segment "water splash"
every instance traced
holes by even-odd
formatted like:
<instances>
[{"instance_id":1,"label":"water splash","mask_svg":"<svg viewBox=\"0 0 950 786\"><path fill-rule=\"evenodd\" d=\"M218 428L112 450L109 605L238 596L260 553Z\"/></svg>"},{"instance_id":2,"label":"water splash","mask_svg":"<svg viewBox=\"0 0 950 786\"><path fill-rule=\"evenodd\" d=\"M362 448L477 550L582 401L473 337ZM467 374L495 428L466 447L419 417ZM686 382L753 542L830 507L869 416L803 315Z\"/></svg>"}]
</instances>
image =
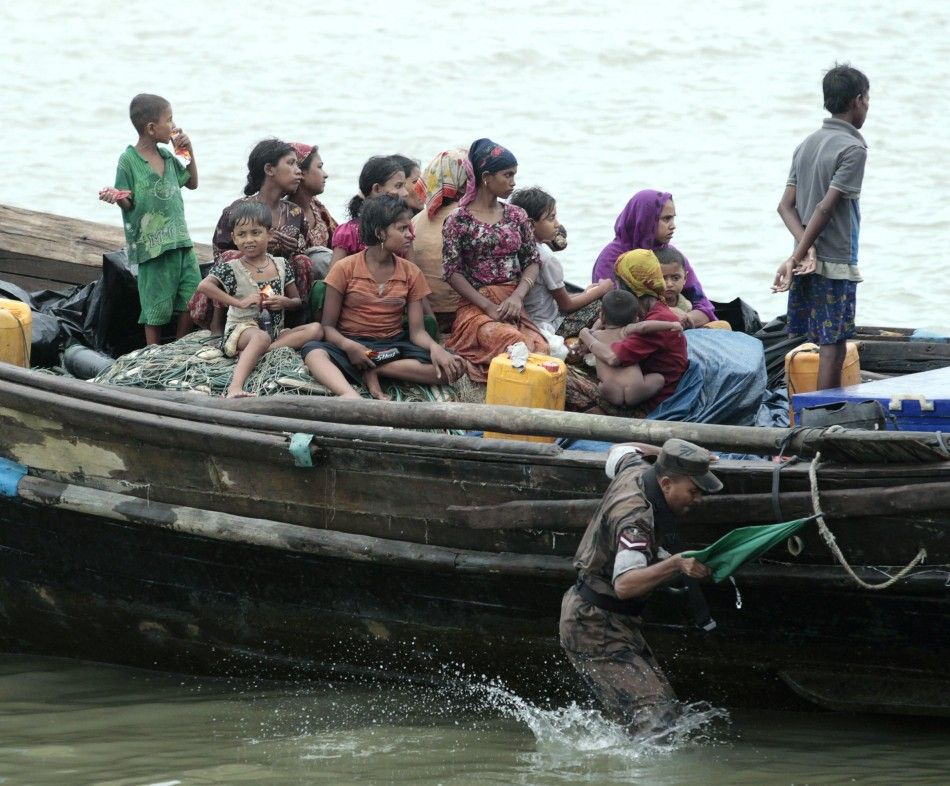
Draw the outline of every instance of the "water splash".
<instances>
[{"instance_id":1,"label":"water splash","mask_svg":"<svg viewBox=\"0 0 950 786\"><path fill-rule=\"evenodd\" d=\"M728 723L730 719L728 712L704 702L681 704L681 715L671 728L658 733L631 737L623 726L608 719L596 709L586 708L574 703L564 707L546 709L527 700L498 683L469 683L467 687L471 694L480 698L484 707L526 725L535 737L539 752L554 754L603 753L631 758L652 757L659 753L667 754L684 746L715 743L714 730L720 721Z\"/></svg>"}]
</instances>

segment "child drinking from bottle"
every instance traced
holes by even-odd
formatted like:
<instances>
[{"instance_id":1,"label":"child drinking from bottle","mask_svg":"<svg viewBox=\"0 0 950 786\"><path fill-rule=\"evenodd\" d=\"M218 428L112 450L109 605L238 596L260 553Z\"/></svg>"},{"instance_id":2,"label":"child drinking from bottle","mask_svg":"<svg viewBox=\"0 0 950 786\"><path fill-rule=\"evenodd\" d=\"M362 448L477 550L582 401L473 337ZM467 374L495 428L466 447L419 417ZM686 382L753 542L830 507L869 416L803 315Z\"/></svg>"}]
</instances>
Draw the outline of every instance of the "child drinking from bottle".
<instances>
[{"instance_id":1,"label":"child drinking from bottle","mask_svg":"<svg viewBox=\"0 0 950 786\"><path fill-rule=\"evenodd\" d=\"M188 136L174 125L171 104L159 95L139 94L130 103L130 119L139 136L135 145L129 145L119 158L114 187L103 188L98 195L101 200L119 206L122 210L129 262L138 265L137 282L141 306L139 323L144 325L147 344L159 344L162 327L177 313L177 337L185 335L193 325L186 307L199 282L200 274L192 242L185 223L180 187L197 188L198 175L191 142ZM187 167L182 165L169 150L157 146L169 142L188 160Z\"/></svg>"},{"instance_id":2,"label":"child drinking from bottle","mask_svg":"<svg viewBox=\"0 0 950 786\"><path fill-rule=\"evenodd\" d=\"M262 203L249 201L237 204L230 211L231 236L242 255L238 258L216 263L197 289L214 302L229 308L221 347L226 357L239 357L226 395L230 398L250 396L244 389L244 384L260 358L271 349L280 347L301 348L306 342L323 339L323 330L319 324L313 323L282 331L285 310L299 308L301 303L292 269L283 258L269 255L267 249L272 219L270 209Z\"/></svg>"}]
</instances>

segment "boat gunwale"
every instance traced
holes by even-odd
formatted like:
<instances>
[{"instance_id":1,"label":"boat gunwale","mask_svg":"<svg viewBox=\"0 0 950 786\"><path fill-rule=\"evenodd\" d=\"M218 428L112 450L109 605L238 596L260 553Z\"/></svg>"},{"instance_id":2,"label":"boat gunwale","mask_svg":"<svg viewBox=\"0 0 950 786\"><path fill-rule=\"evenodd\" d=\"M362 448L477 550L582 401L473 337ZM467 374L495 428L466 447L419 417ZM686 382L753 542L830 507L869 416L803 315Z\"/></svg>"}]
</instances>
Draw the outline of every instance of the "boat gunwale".
<instances>
[{"instance_id":1,"label":"boat gunwale","mask_svg":"<svg viewBox=\"0 0 950 786\"><path fill-rule=\"evenodd\" d=\"M939 438L931 432L843 432L825 429L792 429L640 420L516 407L487 407L480 405L366 401L352 402L329 398L323 401L298 402L291 397L266 397L260 400L244 399L235 404L202 396L118 388L40 373L0 363L0 380L10 383L5 389L20 388L22 397L29 397L26 391L36 391L35 397L55 396L70 402L131 412L148 412L155 416L224 427L235 424L236 428L261 433L306 433L321 437L363 440L369 444L420 444L419 431L387 425L346 422L367 419L384 423L388 414L406 413L436 421L431 426L442 426L456 414L461 425L483 419L495 428L499 417L521 420L510 428L514 431L525 427L524 418L538 422L537 431L617 429L613 441L638 440L660 444L671 436L680 436L715 449L761 451L789 439L796 444L788 452L806 456L819 450L823 443L921 443L934 450L934 462L938 461ZM432 444L449 449L453 455L462 452L493 459L505 456L541 463L592 463L588 456L567 457L563 454L585 451L564 451L554 445L453 435L427 435L437 437ZM267 406L313 407L313 418L303 419L261 413L259 403ZM485 445L491 441L496 452L486 456ZM576 438L595 438L601 434L581 434ZM337 419L329 422L325 413L332 413ZM251 401L251 406L241 407L243 401Z\"/></svg>"}]
</instances>

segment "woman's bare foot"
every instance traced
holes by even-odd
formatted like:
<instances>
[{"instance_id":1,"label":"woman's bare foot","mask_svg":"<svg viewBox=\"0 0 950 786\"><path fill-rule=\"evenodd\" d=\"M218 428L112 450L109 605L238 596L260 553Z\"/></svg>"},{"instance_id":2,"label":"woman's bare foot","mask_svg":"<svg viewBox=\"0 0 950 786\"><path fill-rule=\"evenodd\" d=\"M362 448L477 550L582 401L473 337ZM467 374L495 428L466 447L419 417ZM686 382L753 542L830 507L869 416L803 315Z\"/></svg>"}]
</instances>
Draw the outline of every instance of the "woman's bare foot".
<instances>
[{"instance_id":1,"label":"woman's bare foot","mask_svg":"<svg viewBox=\"0 0 950 786\"><path fill-rule=\"evenodd\" d=\"M246 391L242 389L236 389L228 388L227 392L225 397L229 399L241 398L250 397L256 397L256 394Z\"/></svg>"}]
</instances>

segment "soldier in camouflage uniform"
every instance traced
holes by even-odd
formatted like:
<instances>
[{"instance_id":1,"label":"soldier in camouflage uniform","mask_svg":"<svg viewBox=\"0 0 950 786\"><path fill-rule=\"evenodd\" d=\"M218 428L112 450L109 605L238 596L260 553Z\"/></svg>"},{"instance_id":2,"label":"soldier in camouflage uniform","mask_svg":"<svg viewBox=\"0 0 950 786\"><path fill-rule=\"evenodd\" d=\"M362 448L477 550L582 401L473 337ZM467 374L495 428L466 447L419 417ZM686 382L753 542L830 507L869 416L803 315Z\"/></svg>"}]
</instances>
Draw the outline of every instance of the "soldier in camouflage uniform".
<instances>
[{"instance_id":1,"label":"soldier in camouflage uniform","mask_svg":"<svg viewBox=\"0 0 950 786\"><path fill-rule=\"evenodd\" d=\"M703 494L718 492L723 485L708 469L714 459L706 450L683 440L670 439L661 450L649 445L616 445L607 456L606 472L612 480L580 543L574 561L579 579L564 595L560 621L560 640L563 650L610 717L625 725L631 733L661 731L678 717L676 696L641 633L641 610L653 589L682 575L694 578L708 577L710 570L696 559L665 553L659 543L670 538L677 519ZM657 456L653 466L645 461L644 456Z\"/></svg>"}]
</instances>

